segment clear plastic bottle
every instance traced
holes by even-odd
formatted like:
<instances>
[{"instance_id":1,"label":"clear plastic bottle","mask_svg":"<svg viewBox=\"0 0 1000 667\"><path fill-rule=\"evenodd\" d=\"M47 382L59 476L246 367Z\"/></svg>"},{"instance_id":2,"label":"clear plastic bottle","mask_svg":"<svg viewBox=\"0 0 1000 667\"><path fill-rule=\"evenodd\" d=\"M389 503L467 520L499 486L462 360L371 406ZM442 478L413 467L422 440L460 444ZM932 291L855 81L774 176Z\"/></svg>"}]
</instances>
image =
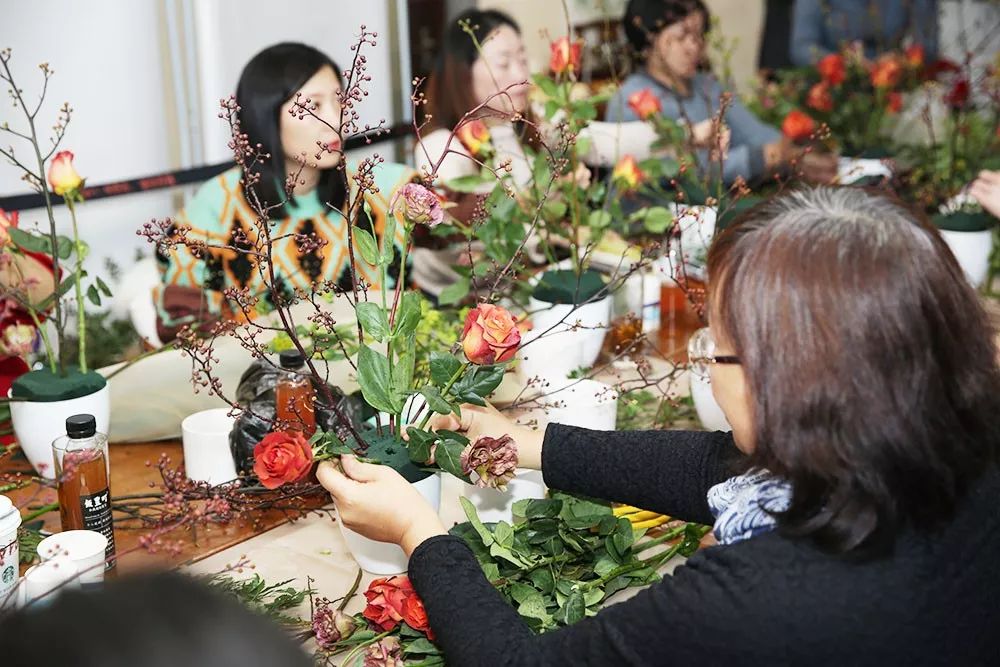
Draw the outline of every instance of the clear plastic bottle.
<instances>
[{"instance_id":1,"label":"clear plastic bottle","mask_svg":"<svg viewBox=\"0 0 1000 667\"><path fill-rule=\"evenodd\" d=\"M290 429L302 431L307 437L312 435L316 429L314 405L315 397L310 377L301 371L305 366L305 360L302 354L296 350L289 350L280 353L279 360L282 369L275 388L276 409L276 417Z\"/></svg>"},{"instance_id":2,"label":"clear plastic bottle","mask_svg":"<svg viewBox=\"0 0 1000 667\"><path fill-rule=\"evenodd\" d=\"M110 472L107 435L97 432L95 417L86 413L70 416L65 422L66 435L57 439L53 444L55 471L57 480L62 530L90 530L99 532L107 537L106 560L106 570L114 568L115 543L112 519L110 483Z\"/></svg>"}]
</instances>

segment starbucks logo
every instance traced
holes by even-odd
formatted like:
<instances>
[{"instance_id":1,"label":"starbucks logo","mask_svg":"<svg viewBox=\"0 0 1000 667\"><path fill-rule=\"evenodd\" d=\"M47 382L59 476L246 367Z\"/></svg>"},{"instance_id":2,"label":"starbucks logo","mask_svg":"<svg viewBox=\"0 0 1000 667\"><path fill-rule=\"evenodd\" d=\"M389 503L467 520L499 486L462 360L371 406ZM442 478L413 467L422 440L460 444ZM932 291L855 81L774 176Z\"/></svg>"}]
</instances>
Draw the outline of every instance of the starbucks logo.
<instances>
[{"instance_id":1,"label":"starbucks logo","mask_svg":"<svg viewBox=\"0 0 1000 667\"><path fill-rule=\"evenodd\" d=\"M9 566L3 570L2 575L0 575L0 580L4 584L9 584L14 581L15 577L15 570L14 566Z\"/></svg>"}]
</instances>

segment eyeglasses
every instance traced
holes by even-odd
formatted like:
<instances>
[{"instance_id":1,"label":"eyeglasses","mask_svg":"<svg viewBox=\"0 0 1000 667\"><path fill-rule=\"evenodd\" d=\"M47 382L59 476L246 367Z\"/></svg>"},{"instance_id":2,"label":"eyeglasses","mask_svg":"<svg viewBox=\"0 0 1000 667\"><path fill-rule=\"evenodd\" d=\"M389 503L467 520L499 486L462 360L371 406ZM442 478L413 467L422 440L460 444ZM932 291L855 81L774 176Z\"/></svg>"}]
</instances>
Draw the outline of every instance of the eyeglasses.
<instances>
[{"instance_id":1,"label":"eyeglasses","mask_svg":"<svg viewBox=\"0 0 1000 667\"><path fill-rule=\"evenodd\" d=\"M709 379L709 365L714 364L741 364L739 357L731 355L715 355L716 344L709 328L705 327L696 331L689 340L687 350L691 373L703 379Z\"/></svg>"}]
</instances>

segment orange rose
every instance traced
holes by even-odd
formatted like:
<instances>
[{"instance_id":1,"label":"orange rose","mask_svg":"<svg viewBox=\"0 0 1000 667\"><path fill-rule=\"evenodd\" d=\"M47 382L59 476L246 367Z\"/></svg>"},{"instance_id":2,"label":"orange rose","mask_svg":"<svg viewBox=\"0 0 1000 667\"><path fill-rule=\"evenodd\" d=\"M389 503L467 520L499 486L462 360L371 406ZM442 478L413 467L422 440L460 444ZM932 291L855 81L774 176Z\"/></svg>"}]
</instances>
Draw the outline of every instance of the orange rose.
<instances>
[{"instance_id":1,"label":"orange rose","mask_svg":"<svg viewBox=\"0 0 1000 667\"><path fill-rule=\"evenodd\" d=\"M53 158L48 171L48 183L56 195L63 196L75 192L82 186L84 179L78 174L73 165L74 154L70 151L60 151Z\"/></svg>"},{"instance_id":2,"label":"orange rose","mask_svg":"<svg viewBox=\"0 0 1000 667\"><path fill-rule=\"evenodd\" d=\"M877 88L891 88L897 85L903 73L903 68L900 62L896 57L891 56L887 56L879 59L873 66L870 75L872 84Z\"/></svg>"},{"instance_id":3,"label":"orange rose","mask_svg":"<svg viewBox=\"0 0 1000 667\"><path fill-rule=\"evenodd\" d=\"M19 213L15 211L9 213L0 207L0 247L5 246L9 241L9 233L6 231L10 228L17 228L18 225Z\"/></svg>"},{"instance_id":4,"label":"orange rose","mask_svg":"<svg viewBox=\"0 0 1000 667\"><path fill-rule=\"evenodd\" d=\"M652 116L662 112L662 107L660 101L648 87L634 93L628 97L628 104L639 119L646 120Z\"/></svg>"},{"instance_id":5,"label":"orange rose","mask_svg":"<svg viewBox=\"0 0 1000 667\"><path fill-rule=\"evenodd\" d=\"M428 623L425 609L406 575L399 575L389 578L374 579L364 594L367 601L367 605L362 615L383 632L393 631L403 620L413 629L426 633L430 640L434 638Z\"/></svg>"},{"instance_id":6,"label":"orange rose","mask_svg":"<svg viewBox=\"0 0 1000 667\"><path fill-rule=\"evenodd\" d=\"M553 74L558 74L580 72L581 61L582 57L582 43L578 41L571 41L568 37L564 36L551 43L550 48L551 53L550 58L550 69Z\"/></svg>"},{"instance_id":7,"label":"orange rose","mask_svg":"<svg viewBox=\"0 0 1000 667\"><path fill-rule=\"evenodd\" d=\"M836 86L840 85L846 79L846 71L843 56L835 53L823 57L817 64L817 69L823 80L831 85Z\"/></svg>"},{"instance_id":8,"label":"orange rose","mask_svg":"<svg viewBox=\"0 0 1000 667\"><path fill-rule=\"evenodd\" d=\"M491 139L489 131L485 123L479 119L475 119L461 125L456 133L457 138L461 141L470 154L476 157L480 157L492 151Z\"/></svg>"},{"instance_id":9,"label":"orange rose","mask_svg":"<svg viewBox=\"0 0 1000 667\"><path fill-rule=\"evenodd\" d=\"M887 100L887 108L892 113L897 113L902 109L903 103L903 99L902 94L896 91L888 93Z\"/></svg>"},{"instance_id":10,"label":"orange rose","mask_svg":"<svg viewBox=\"0 0 1000 667\"><path fill-rule=\"evenodd\" d=\"M799 110L792 110L785 118L782 124L781 128L784 135L793 141L798 142L806 140L811 136L815 129L815 122L810 116Z\"/></svg>"},{"instance_id":11,"label":"orange rose","mask_svg":"<svg viewBox=\"0 0 1000 667\"><path fill-rule=\"evenodd\" d=\"M827 83L821 82L813 86L810 90L807 96L807 106L818 111L827 113L833 110L833 100Z\"/></svg>"},{"instance_id":12,"label":"orange rose","mask_svg":"<svg viewBox=\"0 0 1000 667\"><path fill-rule=\"evenodd\" d=\"M485 303L473 309L468 313L462 335L462 343L465 354L470 362L479 365L487 365L509 361L517 351L521 338L517 324L509 312L504 308Z\"/></svg>"},{"instance_id":13,"label":"orange rose","mask_svg":"<svg viewBox=\"0 0 1000 667\"><path fill-rule=\"evenodd\" d=\"M616 165L612 173L612 180L621 188L628 191L634 190L644 181L646 176L641 170L633 156L626 154Z\"/></svg>"},{"instance_id":14,"label":"orange rose","mask_svg":"<svg viewBox=\"0 0 1000 667\"><path fill-rule=\"evenodd\" d=\"M304 434L298 431L290 432L273 432L264 437L254 448L254 471L264 488L275 489L287 483L296 482L304 478L311 470L313 461L313 452Z\"/></svg>"},{"instance_id":15,"label":"orange rose","mask_svg":"<svg viewBox=\"0 0 1000 667\"><path fill-rule=\"evenodd\" d=\"M916 43L916 45L912 45L905 50L905 55L908 65L914 68L920 68L924 63L925 54L923 46Z\"/></svg>"}]
</instances>

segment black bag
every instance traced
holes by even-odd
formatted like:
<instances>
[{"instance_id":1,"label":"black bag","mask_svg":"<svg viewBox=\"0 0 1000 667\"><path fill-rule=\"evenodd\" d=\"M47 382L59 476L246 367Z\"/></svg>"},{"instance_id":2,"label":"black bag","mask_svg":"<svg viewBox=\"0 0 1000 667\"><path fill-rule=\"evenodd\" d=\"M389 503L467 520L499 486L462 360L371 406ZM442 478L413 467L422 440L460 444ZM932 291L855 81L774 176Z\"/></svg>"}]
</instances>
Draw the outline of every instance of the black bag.
<instances>
[{"instance_id":1,"label":"black bag","mask_svg":"<svg viewBox=\"0 0 1000 667\"><path fill-rule=\"evenodd\" d=\"M254 464L253 451L257 443L272 430L275 417L275 388L281 371L272 364L258 359L242 375L236 394L236 400L245 410L236 421L229 437L231 451L239 473L251 475ZM338 388L328 385L337 407L352 423L356 430L363 423L367 406L359 397L346 395ZM322 403L322 392L317 391L315 407L317 427L325 431L333 430L343 438L347 431L339 422L336 412Z\"/></svg>"}]
</instances>

